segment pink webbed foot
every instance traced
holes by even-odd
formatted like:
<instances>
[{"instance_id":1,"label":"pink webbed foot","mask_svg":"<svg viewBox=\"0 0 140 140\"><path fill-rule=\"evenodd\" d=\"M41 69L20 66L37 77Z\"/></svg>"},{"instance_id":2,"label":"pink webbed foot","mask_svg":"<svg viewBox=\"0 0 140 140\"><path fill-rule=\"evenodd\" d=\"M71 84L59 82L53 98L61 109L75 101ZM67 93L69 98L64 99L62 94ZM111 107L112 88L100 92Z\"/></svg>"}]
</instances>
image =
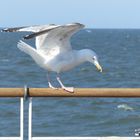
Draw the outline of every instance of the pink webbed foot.
<instances>
[{"instance_id":1,"label":"pink webbed foot","mask_svg":"<svg viewBox=\"0 0 140 140\"><path fill-rule=\"evenodd\" d=\"M74 88L72 87L63 87L61 88L68 92L73 93L74 93Z\"/></svg>"}]
</instances>

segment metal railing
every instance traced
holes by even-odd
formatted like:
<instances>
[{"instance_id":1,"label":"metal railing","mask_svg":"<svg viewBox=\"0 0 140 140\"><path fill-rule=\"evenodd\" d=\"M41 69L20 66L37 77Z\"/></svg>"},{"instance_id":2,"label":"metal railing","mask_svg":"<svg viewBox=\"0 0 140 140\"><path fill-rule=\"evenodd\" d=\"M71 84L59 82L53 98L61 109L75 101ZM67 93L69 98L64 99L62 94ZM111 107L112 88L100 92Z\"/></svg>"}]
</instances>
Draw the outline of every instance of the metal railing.
<instances>
[{"instance_id":1,"label":"metal railing","mask_svg":"<svg viewBox=\"0 0 140 140\"><path fill-rule=\"evenodd\" d=\"M65 91L61 89L54 90L49 88L30 88L24 87L26 88L0 88L0 97L21 97L20 102L20 136L18 137L0 137L0 140L23 140L24 138L24 121L23 123L24 117L24 104L23 97L25 98L29 98L28 115L28 140L65 140L63 139L70 140L105 140L106 138L106 137L33 137L32 134L32 98L35 97L140 97L140 88L76 88L73 94ZM139 140L140 138L138 137L121 137L122 140ZM108 140L118 140L121 138L119 137L107 137L107 139Z\"/></svg>"},{"instance_id":2,"label":"metal railing","mask_svg":"<svg viewBox=\"0 0 140 140\"><path fill-rule=\"evenodd\" d=\"M26 97L24 96L33 97L140 97L140 88L75 88L74 93L70 93L65 91L62 89L58 89L42 88L30 88L24 87L26 88L0 88L0 97Z\"/></svg>"}]
</instances>

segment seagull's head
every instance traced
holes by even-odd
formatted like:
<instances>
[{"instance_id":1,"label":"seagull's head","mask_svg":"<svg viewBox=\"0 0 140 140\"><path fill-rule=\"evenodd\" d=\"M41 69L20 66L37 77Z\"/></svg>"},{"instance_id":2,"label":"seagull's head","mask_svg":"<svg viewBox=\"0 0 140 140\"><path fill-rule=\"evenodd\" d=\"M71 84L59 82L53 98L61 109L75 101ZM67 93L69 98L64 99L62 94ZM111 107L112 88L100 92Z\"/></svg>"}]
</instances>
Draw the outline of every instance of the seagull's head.
<instances>
[{"instance_id":1,"label":"seagull's head","mask_svg":"<svg viewBox=\"0 0 140 140\"><path fill-rule=\"evenodd\" d=\"M102 68L100 64L99 63L97 54L93 51L89 49L85 49L84 53L85 51L86 60L95 65L98 71L101 72L102 72Z\"/></svg>"}]
</instances>

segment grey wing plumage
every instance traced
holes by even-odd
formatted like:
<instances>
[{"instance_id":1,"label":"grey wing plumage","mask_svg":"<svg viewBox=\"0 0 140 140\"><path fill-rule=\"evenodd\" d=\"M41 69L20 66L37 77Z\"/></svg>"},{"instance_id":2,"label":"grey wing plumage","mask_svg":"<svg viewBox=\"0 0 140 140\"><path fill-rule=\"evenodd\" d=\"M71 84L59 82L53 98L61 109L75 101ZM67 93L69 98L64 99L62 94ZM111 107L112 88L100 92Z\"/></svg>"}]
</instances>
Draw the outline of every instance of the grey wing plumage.
<instances>
[{"instance_id":1,"label":"grey wing plumage","mask_svg":"<svg viewBox=\"0 0 140 140\"><path fill-rule=\"evenodd\" d=\"M50 31L57 27L57 26L53 28L45 29L43 31L43 29L38 32L28 35L27 35L22 38L26 39L30 39L36 37L40 35L45 34Z\"/></svg>"},{"instance_id":2,"label":"grey wing plumage","mask_svg":"<svg viewBox=\"0 0 140 140\"><path fill-rule=\"evenodd\" d=\"M1 30L4 32L21 32L25 31L28 32L32 32L34 33L24 36L24 39L36 38L36 48L39 49L46 49L51 48L55 46L56 48L56 46L60 48L66 48L67 50L71 49L70 41L71 36L81 29L84 28L84 25L79 23L71 23L73 24L59 25L52 24L44 25L32 26L28 26L12 28L8 28Z\"/></svg>"},{"instance_id":3,"label":"grey wing plumage","mask_svg":"<svg viewBox=\"0 0 140 140\"><path fill-rule=\"evenodd\" d=\"M48 28L52 28L52 27L57 25L54 24L50 24L46 25L41 25L27 26L20 27L8 28L2 29L1 32L39 32L40 31Z\"/></svg>"},{"instance_id":4,"label":"grey wing plumage","mask_svg":"<svg viewBox=\"0 0 140 140\"><path fill-rule=\"evenodd\" d=\"M56 29L56 33L57 32L59 31L59 34L61 29L62 31L64 29L65 30L64 34L67 32L69 32L69 29L75 29L75 31L80 29L84 27L84 25L79 23L72 23L74 24L70 24L59 26L55 26L54 28L44 29L43 31L43 29L38 32L28 35L25 36L24 39L30 39L34 37L41 36L39 35L45 34L52 30ZM76 27L77 28L72 28L72 27Z\"/></svg>"},{"instance_id":5,"label":"grey wing plumage","mask_svg":"<svg viewBox=\"0 0 140 140\"><path fill-rule=\"evenodd\" d=\"M45 49L43 48L47 46L47 48L51 47L56 46L64 48L64 47L68 49L71 49L70 41L69 41L72 35L84 27L84 25L79 23L71 23L73 24L68 24L60 26L61 25L56 26L53 28L42 30L38 32L28 35L25 36L24 39L30 39L34 37L36 37L36 41L37 39L40 43L40 49Z\"/></svg>"},{"instance_id":6,"label":"grey wing plumage","mask_svg":"<svg viewBox=\"0 0 140 140\"><path fill-rule=\"evenodd\" d=\"M14 28L6 28L1 30L1 32L16 32L20 30L20 29L27 28L25 27L16 27Z\"/></svg>"},{"instance_id":7,"label":"grey wing plumage","mask_svg":"<svg viewBox=\"0 0 140 140\"><path fill-rule=\"evenodd\" d=\"M41 31L44 30L50 30L58 26L58 25L53 24L49 24L47 25L42 25L28 26L21 27L9 28L2 29L1 32L32 32L36 33ZM36 48L39 49L44 39L45 37L46 39L46 34L43 35L38 37L36 37ZM35 36L30 35L33 37ZM25 37L24 37L25 39L27 38Z\"/></svg>"}]
</instances>

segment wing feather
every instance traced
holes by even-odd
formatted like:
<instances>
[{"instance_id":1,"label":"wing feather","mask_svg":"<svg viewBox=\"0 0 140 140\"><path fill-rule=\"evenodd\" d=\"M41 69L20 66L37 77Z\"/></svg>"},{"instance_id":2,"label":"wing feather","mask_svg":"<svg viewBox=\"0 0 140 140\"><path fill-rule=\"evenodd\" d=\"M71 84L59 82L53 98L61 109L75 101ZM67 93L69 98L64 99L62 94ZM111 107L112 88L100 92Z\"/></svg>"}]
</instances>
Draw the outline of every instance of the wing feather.
<instances>
[{"instance_id":1,"label":"wing feather","mask_svg":"<svg viewBox=\"0 0 140 140\"><path fill-rule=\"evenodd\" d=\"M27 26L20 27L8 28L2 29L1 32L37 32L41 31L45 29L51 28L57 25L53 24L49 24L47 25L41 25Z\"/></svg>"},{"instance_id":2,"label":"wing feather","mask_svg":"<svg viewBox=\"0 0 140 140\"><path fill-rule=\"evenodd\" d=\"M19 27L11 28L7 28L0 31L5 32L32 32L34 33L24 36L24 39L30 39L35 37L36 39L36 47L37 49L41 49L45 51L46 50L52 49L57 47L59 49L68 50L72 49L71 47L70 40L71 36L83 28L84 28L84 25L79 23L71 23L73 24L59 25L51 24L45 25L29 26Z\"/></svg>"},{"instance_id":3,"label":"wing feather","mask_svg":"<svg viewBox=\"0 0 140 140\"><path fill-rule=\"evenodd\" d=\"M79 23L75 23L71 24L68 24L60 26L61 25L56 26L53 28L42 30L38 32L28 35L23 38L28 39L35 37L36 37L36 43L37 41L39 46L38 49L45 49L55 47L59 47L63 49L67 49L67 50L71 49L70 40L71 36L84 27L84 25Z\"/></svg>"}]
</instances>

